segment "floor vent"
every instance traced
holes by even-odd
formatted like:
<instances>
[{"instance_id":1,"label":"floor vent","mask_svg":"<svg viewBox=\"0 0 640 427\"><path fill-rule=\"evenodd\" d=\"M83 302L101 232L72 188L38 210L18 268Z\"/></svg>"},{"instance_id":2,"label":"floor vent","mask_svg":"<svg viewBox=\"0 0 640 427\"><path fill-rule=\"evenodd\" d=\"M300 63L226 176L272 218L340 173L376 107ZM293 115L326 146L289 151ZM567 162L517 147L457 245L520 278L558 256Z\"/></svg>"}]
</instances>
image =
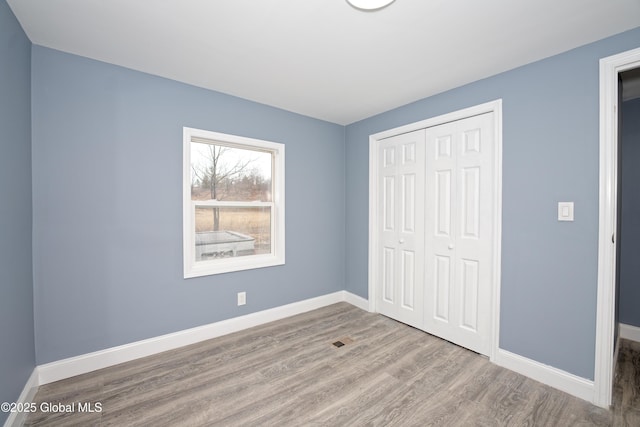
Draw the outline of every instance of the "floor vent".
<instances>
[{"instance_id":1,"label":"floor vent","mask_svg":"<svg viewBox=\"0 0 640 427\"><path fill-rule=\"evenodd\" d=\"M332 345L338 348L344 346L353 342L354 341L350 338L343 338L339 340L332 343Z\"/></svg>"}]
</instances>

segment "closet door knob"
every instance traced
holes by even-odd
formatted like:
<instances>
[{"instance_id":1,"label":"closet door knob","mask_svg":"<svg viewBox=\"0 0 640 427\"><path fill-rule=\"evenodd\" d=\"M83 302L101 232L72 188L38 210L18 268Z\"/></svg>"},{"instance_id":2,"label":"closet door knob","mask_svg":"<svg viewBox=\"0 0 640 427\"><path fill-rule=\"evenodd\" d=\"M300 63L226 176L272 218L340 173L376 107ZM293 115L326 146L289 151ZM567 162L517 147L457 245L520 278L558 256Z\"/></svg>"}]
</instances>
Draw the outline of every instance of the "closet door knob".
<instances>
[{"instance_id":1,"label":"closet door knob","mask_svg":"<svg viewBox=\"0 0 640 427\"><path fill-rule=\"evenodd\" d=\"M405 243L405 239L400 239L399 242L401 244Z\"/></svg>"},{"instance_id":2,"label":"closet door knob","mask_svg":"<svg viewBox=\"0 0 640 427\"><path fill-rule=\"evenodd\" d=\"M454 250L454 245L455 244L451 243L448 245L448 249L452 250L453 248Z\"/></svg>"}]
</instances>

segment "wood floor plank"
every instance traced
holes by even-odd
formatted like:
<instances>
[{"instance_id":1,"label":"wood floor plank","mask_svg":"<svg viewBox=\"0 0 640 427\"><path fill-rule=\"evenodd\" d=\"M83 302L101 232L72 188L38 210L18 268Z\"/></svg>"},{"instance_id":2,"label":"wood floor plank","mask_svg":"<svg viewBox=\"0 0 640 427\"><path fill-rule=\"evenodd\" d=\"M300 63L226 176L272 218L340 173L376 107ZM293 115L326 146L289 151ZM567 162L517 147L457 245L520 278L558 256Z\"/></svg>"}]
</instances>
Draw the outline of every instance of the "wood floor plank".
<instances>
[{"instance_id":1,"label":"wood floor plank","mask_svg":"<svg viewBox=\"0 0 640 427\"><path fill-rule=\"evenodd\" d=\"M40 387L35 399L38 404L49 402L100 402L104 409L98 413L75 412L70 414L37 412L28 417L26 426L61 426L82 425L113 426L457 426L640 426L640 344L624 342L620 352L613 410L605 410L493 364L484 357L383 316L366 312L344 302L303 314ZM344 339L345 345L338 348L331 344Z\"/></svg>"}]
</instances>

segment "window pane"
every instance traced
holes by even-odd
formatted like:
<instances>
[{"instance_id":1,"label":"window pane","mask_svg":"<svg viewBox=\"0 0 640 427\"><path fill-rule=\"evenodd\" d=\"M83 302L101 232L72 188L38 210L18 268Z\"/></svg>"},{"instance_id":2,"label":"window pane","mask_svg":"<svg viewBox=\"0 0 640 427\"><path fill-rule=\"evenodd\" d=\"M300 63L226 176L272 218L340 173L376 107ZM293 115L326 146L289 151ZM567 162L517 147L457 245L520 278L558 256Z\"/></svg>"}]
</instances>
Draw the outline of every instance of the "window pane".
<instances>
[{"instance_id":1,"label":"window pane","mask_svg":"<svg viewBox=\"0 0 640 427\"><path fill-rule=\"evenodd\" d=\"M272 198L272 153L248 149L234 148L221 145L191 142L191 200L257 201L270 202Z\"/></svg>"},{"instance_id":2,"label":"window pane","mask_svg":"<svg viewBox=\"0 0 640 427\"><path fill-rule=\"evenodd\" d=\"M271 207L195 207L195 231L196 261L201 261L219 258L271 253Z\"/></svg>"}]
</instances>

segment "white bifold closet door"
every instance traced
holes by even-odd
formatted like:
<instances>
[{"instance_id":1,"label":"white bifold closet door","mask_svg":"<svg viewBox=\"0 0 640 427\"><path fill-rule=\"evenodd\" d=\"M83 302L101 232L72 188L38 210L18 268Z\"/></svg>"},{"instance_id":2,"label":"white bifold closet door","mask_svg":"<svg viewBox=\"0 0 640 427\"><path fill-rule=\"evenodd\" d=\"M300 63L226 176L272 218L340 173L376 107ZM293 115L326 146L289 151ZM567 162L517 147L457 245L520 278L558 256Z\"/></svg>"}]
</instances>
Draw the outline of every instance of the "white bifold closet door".
<instances>
[{"instance_id":1,"label":"white bifold closet door","mask_svg":"<svg viewBox=\"0 0 640 427\"><path fill-rule=\"evenodd\" d=\"M491 347L491 311L493 270L494 212L494 136L493 113L487 113L426 129L426 179L424 315L423 330L482 354L488 355Z\"/></svg>"},{"instance_id":2,"label":"white bifold closet door","mask_svg":"<svg viewBox=\"0 0 640 427\"><path fill-rule=\"evenodd\" d=\"M423 327L425 224L424 211L425 177L425 129L388 138L380 142L378 147L379 170L378 181L380 192L378 207L378 230L380 244L377 251L377 260L381 274L376 302L377 310L382 314L418 328Z\"/></svg>"}]
</instances>

